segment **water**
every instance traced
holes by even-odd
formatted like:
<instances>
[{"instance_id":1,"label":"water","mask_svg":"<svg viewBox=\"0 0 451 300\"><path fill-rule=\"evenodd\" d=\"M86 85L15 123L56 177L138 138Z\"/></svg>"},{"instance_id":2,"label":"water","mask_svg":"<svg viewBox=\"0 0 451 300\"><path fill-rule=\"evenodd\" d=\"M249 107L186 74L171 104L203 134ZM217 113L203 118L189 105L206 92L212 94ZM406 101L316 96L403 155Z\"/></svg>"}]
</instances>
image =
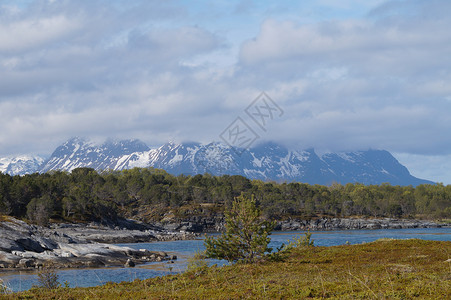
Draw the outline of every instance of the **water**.
<instances>
[{"instance_id":1,"label":"water","mask_svg":"<svg viewBox=\"0 0 451 300\"><path fill-rule=\"evenodd\" d=\"M204 250L203 242L202 238L197 240L146 243L120 244L136 249L147 249L153 251L164 251L171 255L177 255L178 259L175 263L162 262L152 263L137 266L134 268L121 268L113 267L97 269L70 269L57 271L60 283L67 281L70 287L82 287L100 285L110 281L114 282L129 281L154 277L182 272L186 267L188 258L198 251ZM324 231L316 231L311 234L316 246L329 246L345 244L347 242L351 244L355 244L373 241L382 238L390 238L401 239L416 238L430 240L451 241L451 228L430 228L426 229L392 229L370 230ZM37 276L36 272L23 272L6 272L0 273L0 278L8 287L14 291L26 290L37 284ZM297 232L276 232L271 235L271 242L270 247L276 248L297 236L301 235L305 232L295 231ZM225 263L224 261L212 260L210 264L217 264L221 265Z\"/></svg>"}]
</instances>

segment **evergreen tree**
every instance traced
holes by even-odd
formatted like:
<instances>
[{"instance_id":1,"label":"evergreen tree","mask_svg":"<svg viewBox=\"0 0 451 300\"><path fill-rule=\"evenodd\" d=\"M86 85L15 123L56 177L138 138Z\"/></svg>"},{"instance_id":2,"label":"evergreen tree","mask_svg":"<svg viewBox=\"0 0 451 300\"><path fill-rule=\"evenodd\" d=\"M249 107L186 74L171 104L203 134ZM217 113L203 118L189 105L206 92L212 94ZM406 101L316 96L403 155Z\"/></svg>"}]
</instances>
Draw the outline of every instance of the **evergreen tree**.
<instances>
[{"instance_id":1,"label":"evergreen tree","mask_svg":"<svg viewBox=\"0 0 451 300\"><path fill-rule=\"evenodd\" d=\"M217 238L211 237L207 237L204 242L206 247L206 256L210 258L225 259L229 261L241 261L249 263L255 262L263 258L265 253L273 250L268 247L270 240L269 236L274 227L274 223L269 222L261 219L261 212L256 206L255 201L252 196L249 200L242 195L233 200L231 211L225 212L226 219L225 232Z\"/></svg>"}]
</instances>

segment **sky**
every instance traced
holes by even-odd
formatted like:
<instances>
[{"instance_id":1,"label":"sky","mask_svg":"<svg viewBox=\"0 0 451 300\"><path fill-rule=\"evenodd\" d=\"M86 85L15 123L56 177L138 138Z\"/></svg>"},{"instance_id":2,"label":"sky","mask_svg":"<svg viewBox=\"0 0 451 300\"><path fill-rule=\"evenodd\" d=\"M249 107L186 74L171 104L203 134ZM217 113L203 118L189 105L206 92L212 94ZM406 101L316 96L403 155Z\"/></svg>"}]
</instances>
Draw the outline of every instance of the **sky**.
<instances>
[{"instance_id":1,"label":"sky","mask_svg":"<svg viewBox=\"0 0 451 300\"><path fill-rule=\"evenodd\" d=\"M205 143L221 140L221 134L238 119L252 128L260 140L271 140L296 149L314 148L318 152L382 149L389 151L417 177L451 185L451 18L451 0L395 0L239 1L193 1L35 0L0 0L0 157L21 154L49 155L59 145L75 135L99 140L139 138L150 146L159 146L169 141L195 141ZM262 128L253 120L247 109L254 108L262 92L280 109Z\"/></svg>"}]
</instances>

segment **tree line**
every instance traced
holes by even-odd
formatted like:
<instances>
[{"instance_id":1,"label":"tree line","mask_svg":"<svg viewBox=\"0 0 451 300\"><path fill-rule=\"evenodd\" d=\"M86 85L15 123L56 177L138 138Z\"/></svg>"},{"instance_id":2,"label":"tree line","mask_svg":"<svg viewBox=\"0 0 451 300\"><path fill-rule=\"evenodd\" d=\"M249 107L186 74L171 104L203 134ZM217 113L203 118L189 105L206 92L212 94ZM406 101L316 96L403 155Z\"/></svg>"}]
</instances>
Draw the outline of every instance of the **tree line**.
<instances>
[{"instance_id":1,"label":"tree line","mask_svg":"<svg viewBox=\"0 0 451 300\"><path fill-rule=\"evenodd\" d=\"M42 174L38 173L20 176L11 176L0 172L0 213L29 220L32 222L45 225L51 219L77 221L114 221L119 217L133 217L147 221L158 221L171 212L181 217L193 214L216 215L230 209L234 199L241 195L254 198L264 217L271 220L295 217L307 219L320 216L341 217L354 216L412 218L451 218L451 186L440 184L425 184L417 186L367 185L356 183L324 185L313 185L296 182L266 182L259 180L251 180L239 175L212 176L208 174L191 176L183 175L174 176L160 169L146 168L137 168L120 171L106 171L98 172L91 168L78 168L71 172L57 171Z\"/></svg>"}]
</instances>

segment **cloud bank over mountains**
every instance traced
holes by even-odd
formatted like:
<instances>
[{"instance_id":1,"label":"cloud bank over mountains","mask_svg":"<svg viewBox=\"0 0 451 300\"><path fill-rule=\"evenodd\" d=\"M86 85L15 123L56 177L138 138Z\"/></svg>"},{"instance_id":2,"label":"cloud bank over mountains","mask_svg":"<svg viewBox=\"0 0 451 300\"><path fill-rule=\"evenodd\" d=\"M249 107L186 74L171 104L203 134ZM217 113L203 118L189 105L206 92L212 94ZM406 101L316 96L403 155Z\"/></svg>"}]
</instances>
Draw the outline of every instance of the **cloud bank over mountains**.
<instances>
[{"instance_id":1,"label":"cloud bank over mountains","mask_svg":"<svg viewBox=\"0 0 451 300\"><path fill-rule=\"evenodd\" d=\"M172 141L218 141L221 133L237 116L245 117L244 109L264 90L286 113L267 127L267 131L255 129L260 136L294 147L333 151L384 149L399 154L410 169L409 162L420 157L434 157L435 165L415 165L418 171L434 173L433 167L445 165L451 152L451 119L449 115L451 108L451 20L448 15L451 5L450 1L352 1L277 1L186 2L178 1L35 1L1 1L0 6L0 130L0 156L31 152L47 154L70 136L88 136L92 138L138 138L150 145L157 145ZM451 174L443 174L451 183Z\"/></svg>"}]
</instances>

